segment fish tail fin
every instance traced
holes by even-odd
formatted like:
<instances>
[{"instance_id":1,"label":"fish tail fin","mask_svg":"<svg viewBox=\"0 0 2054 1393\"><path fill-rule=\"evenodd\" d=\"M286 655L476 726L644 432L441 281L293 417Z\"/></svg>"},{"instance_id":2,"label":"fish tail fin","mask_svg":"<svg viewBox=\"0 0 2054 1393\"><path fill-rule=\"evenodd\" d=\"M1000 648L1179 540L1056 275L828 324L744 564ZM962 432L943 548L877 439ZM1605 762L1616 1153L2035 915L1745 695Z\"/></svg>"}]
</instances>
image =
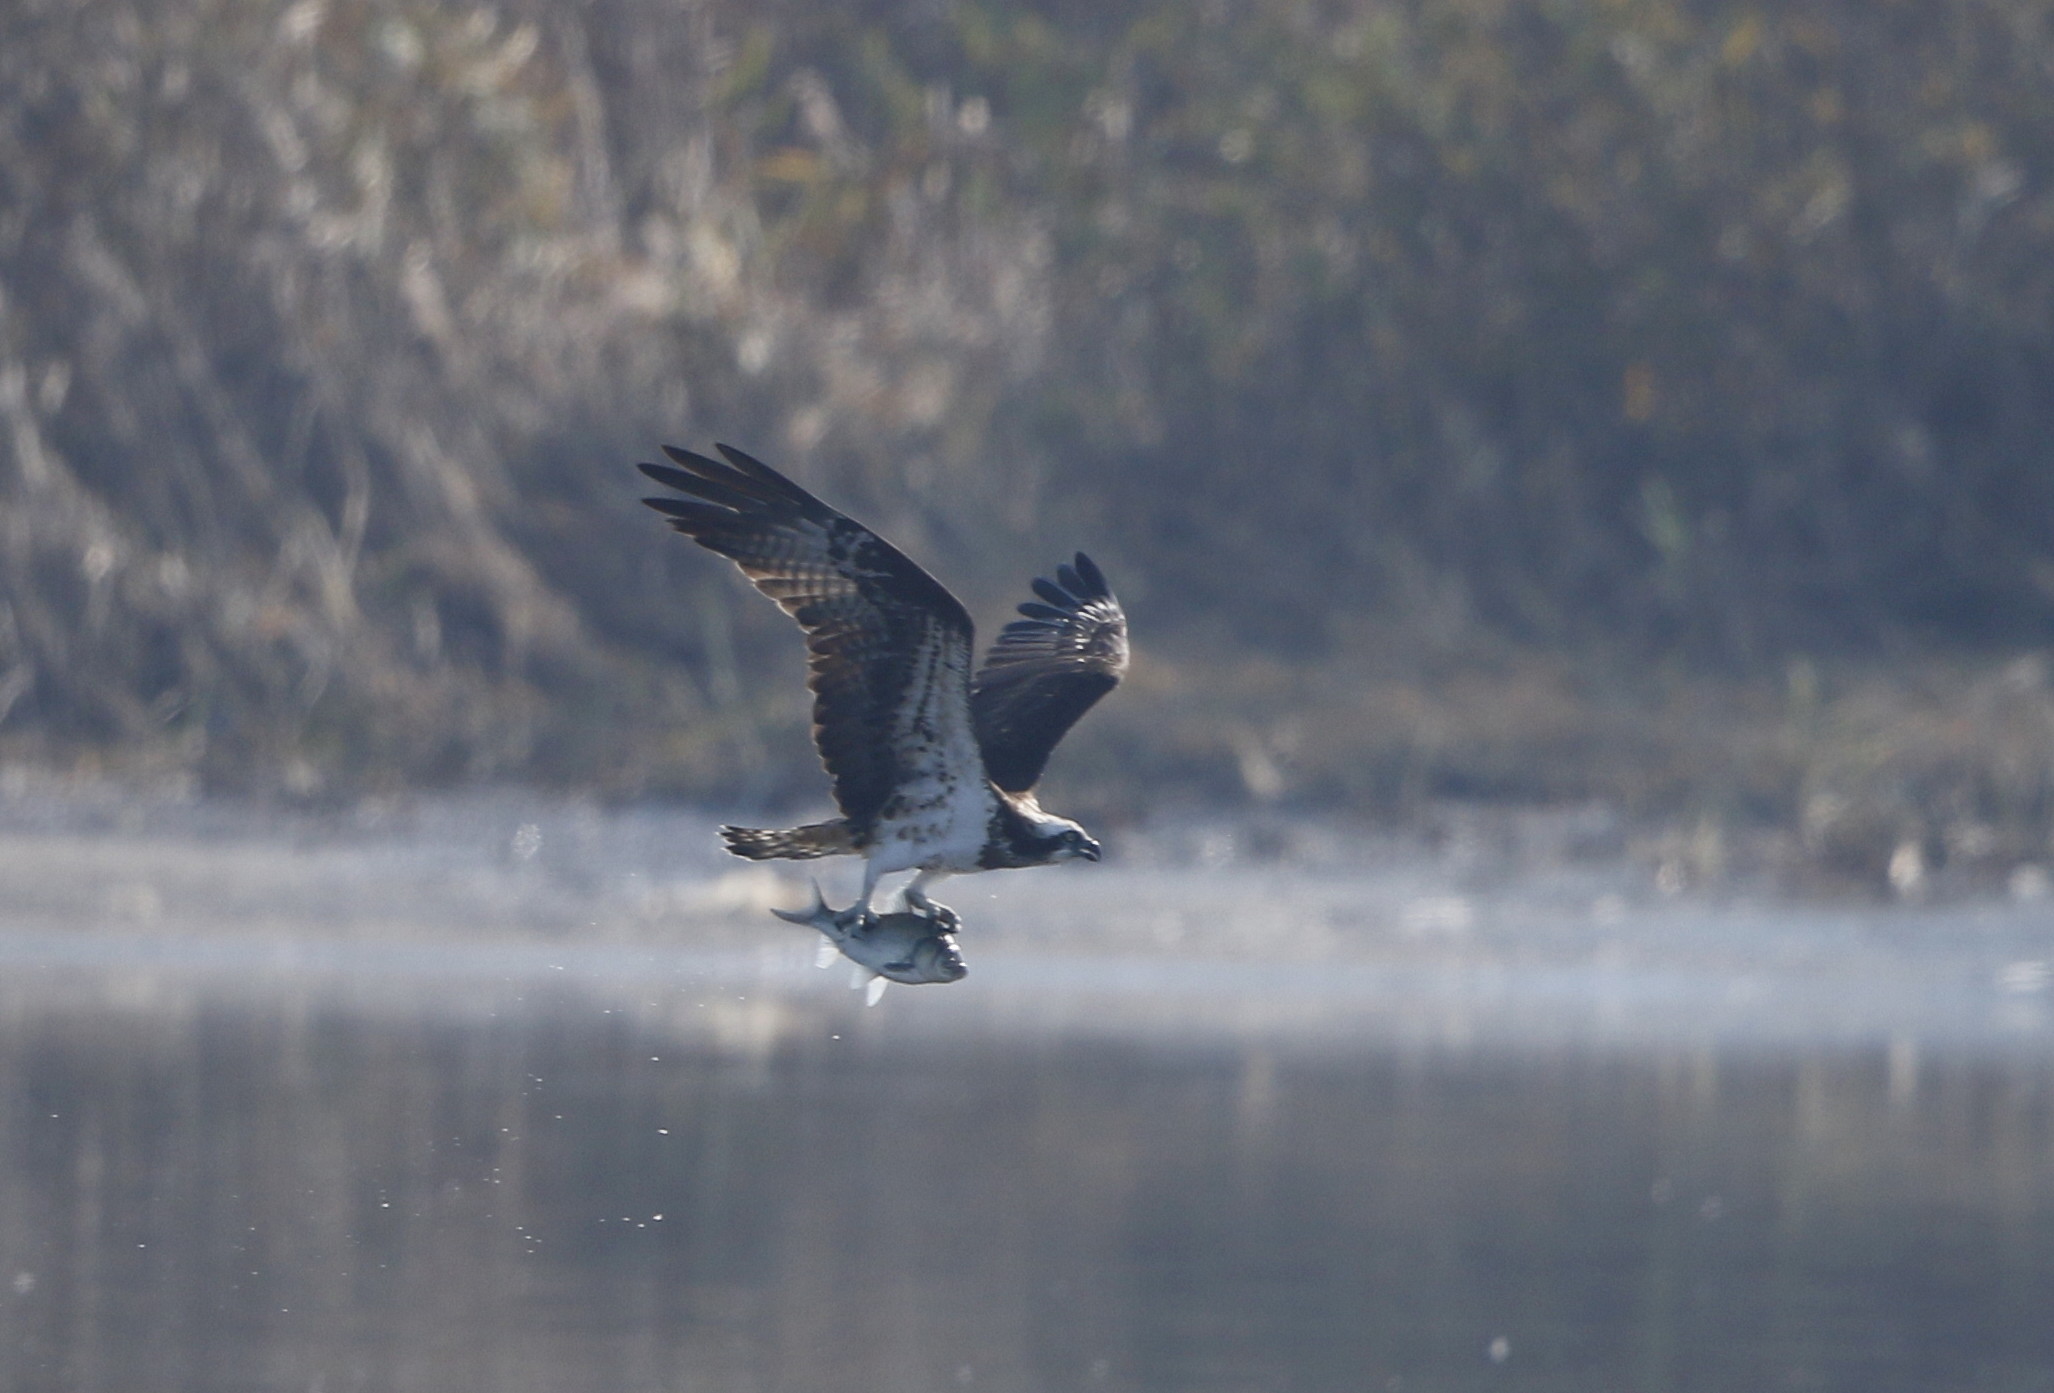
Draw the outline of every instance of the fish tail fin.
<instances>
[{"instance_id":1,"label":"fish tail fin","mask_svg":"<svg viewBox=\"0 0 2054 1393\"><path fill-rule=\"evenodd\" d=\"M807 926L816 926L819 919L829 913L824 897L817 880L812 883L813 903L809 910L801 911L785 910L773 908L771 911L774 916L791 923Z\"/></svg>"},{"instance_id":2,"label":"fish tail fin","mask_svg":"<svg viewBox=\"0 0 2054 1393\"><path fill-rule=\"evenodd\" d=\"M789 829L765 829L724 826L719 830L730 853L751 860L784 859L808 859L855 852L854 838L846 820L837 820Z\"/></svg>"}]
</instances>

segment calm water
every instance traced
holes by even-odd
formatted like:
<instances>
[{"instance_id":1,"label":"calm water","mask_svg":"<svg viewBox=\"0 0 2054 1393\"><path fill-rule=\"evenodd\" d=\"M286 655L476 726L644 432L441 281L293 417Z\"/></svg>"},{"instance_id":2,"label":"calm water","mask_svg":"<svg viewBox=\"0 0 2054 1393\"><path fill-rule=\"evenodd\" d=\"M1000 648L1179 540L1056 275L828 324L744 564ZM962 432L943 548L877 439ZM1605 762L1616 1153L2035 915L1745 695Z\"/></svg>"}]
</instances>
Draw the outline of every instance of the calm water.
<instances>
[{"instance_id":1,"label":"calm water","mask_svg":"<svg viewBox=\"0 0 2054 1393\"><path fill-rule=\"evenodd\" d=\"M920 997L897 994L872 1013L835 993L750 1003L682 971L652 994L512 981L458 1002L362 984L330 991L95 993L73 978L10 1000L0 1034L0 1386L15 1390L811 1390L1916 1389L2054 1389L2054 1062L2027 1050L1906 1061L1885 1049L1811 1053L1335 1043L1113 1029L1055 1035L919 1023Z\"/></svg>"},{"instance_id":2,"label":"calm water","mask_svg":"<svg viewBox=\"0 0 2054 1393\"><path fill-rule=\"evenodd\" d=\"M975 1389L1271 1393L1380 1390L2054 1390L2054 917L2038 904L1866 912L1664 903L1616 867L1503 876L1504 855L1345 869L1146 865L1024 875L951 897L971 920L967 982L891 991L874 1010L811 965L811 936L767 920L757 882L725 878L706 829L671 818L463 804L370 825L288 825L174 807L158 821L0 813L0 1390L93 1393L393 1390L853 1393Z\"/></svg>"}]
</instances>

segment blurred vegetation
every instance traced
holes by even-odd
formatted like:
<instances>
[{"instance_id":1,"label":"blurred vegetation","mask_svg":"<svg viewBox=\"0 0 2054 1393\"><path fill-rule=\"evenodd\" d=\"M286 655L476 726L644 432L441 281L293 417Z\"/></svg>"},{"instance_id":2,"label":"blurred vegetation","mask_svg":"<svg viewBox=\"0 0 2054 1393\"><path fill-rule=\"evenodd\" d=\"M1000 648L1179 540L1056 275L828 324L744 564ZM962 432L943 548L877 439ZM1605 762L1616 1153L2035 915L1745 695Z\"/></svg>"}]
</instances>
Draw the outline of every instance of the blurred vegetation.
<instances>
[{"instance_id":1,"label":"blurred vegetation","mask_svg":"<svg viewBox=\"0 0 2054 1393\"><path fill-rule=\"evenodd\" d=\"M1106 563L1141 629L1142 670L1055 776L1111 811L1150 792L1396 811L1439 797L1596 798L1662 814L1810 828L1821 806L1859 808L1882 851L1992 827L2003 858L2045 857L2054 814L2054 696L2040 657L2054 633L2054 131L2045 118L2054 13L2024 0L1509 0L864 4L626 0L468 7L395 0L16 0L0 21L0 729L13 757L192 770L215 785L294 789L510 776L771 802L818 793L785 621L641 514L630 464L663 440L754 448L924 557L988 618L1076 544Z\"/></svg>"}]
</instances>

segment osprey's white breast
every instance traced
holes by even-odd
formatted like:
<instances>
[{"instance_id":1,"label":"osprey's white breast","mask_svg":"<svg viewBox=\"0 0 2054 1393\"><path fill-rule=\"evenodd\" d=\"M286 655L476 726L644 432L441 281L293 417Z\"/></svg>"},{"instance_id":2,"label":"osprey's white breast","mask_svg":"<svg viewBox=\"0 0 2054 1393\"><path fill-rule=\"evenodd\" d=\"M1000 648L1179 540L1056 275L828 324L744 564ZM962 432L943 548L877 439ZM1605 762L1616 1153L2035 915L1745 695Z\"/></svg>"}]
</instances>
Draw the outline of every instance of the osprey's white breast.
<instances>
[{"instance_id":1,"label":"osprey's white breast","mask_svg":"<svg viewBox=\"0 0 2054 1393\"><path fill-rule=\"evenodd\" d=\"M894 721L891 735L900 773L893 796L874 822L870 855L879 873L915 868L958 871L975 870L986 840L996 799L987 780L968 705L968 650L961 645L933 642L925 644L902 706Z\"/></svg>"}]
</instances>

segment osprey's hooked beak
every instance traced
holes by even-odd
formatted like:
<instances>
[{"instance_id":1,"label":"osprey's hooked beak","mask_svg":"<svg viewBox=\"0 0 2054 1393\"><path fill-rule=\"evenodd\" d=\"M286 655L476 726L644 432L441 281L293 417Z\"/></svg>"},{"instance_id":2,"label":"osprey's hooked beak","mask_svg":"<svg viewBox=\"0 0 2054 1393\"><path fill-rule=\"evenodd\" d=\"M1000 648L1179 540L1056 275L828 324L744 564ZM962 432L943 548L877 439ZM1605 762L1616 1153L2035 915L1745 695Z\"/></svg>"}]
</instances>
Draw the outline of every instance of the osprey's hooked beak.
<instances>
[{"instance_id":1,"label":"osprey's hooked beak","mask_svg":"<svg viewBox=\"0 0 2054 1393\"><path fill-rule=\"evenodd\" d=\"M1077 855L1092 862L1097 862L1101 860L1101 847L1099 843L1088 836L1080 840Z\"/></svg>"}]
</instances>

